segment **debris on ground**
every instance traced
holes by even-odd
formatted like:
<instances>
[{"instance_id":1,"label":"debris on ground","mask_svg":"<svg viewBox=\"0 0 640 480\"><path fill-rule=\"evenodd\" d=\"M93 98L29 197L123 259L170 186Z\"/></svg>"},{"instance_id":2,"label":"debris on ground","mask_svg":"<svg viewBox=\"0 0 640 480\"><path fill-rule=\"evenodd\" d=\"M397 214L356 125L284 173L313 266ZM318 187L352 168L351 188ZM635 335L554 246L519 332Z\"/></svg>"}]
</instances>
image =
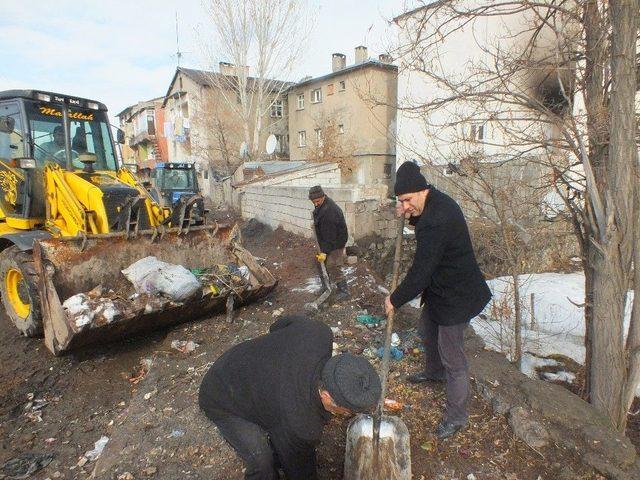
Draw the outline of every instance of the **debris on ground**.
<instances>
[{"instance_id":1,"label":"debris on ground","mask_svg":"<svg viewBox=\"0 0 640 480\"><path fill-rule=\"evenodd\" d=\"M94 449L85 452L84 457L90 461L94 461L98 459L102 453L105 447L109 441L109 437L105 436L101 436L99 440L94 443Z\"/></svg>"},{"instance_id":2,"label":"debris on ground","mask_svg":"<svg viewBox=\"0 0 640 480\"><path fill-rule=\"evenodd\" d=\"M4 479L5 478L13 480L25 479L31 476L32 474L45 467L53 460L54 454L50 453L48 454L27 452L4 463L1 470Z\"/></svg>"},{"instance_id":3,"label":"debris on ground","mask_svg":"<svg viewBox=\"0 0 640 480\"><path fill-rule=\"evenodd\" d=\"M172 348L179 351L183 353L190 353L194 351L199 345L199 344L190 340L187 341L183 340L174 340L170 343Z\"/></svg>"}]
</instances>

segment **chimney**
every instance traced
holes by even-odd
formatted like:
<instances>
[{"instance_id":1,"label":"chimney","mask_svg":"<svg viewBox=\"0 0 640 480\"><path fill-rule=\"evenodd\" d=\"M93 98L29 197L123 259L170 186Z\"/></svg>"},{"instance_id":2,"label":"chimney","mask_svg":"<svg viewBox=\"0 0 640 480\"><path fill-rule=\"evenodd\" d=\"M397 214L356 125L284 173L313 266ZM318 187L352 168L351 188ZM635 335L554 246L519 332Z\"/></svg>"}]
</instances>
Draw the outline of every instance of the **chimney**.
<instances>
[{"instance_id":1,"label":"chimney","mask_svg":"<svg viewBox=\"0 0 640 480\"><path fill-rule=\"evenodd\" d=\"M368 58L367 47L365 46L359 46L355 48L355 64L360 64L365 62Z\"/></svg>"},{"instance_id":2,"label":"chimney","mask_svg":"<svg viewBox=\"0 0 640 480\"><path fill-rule=\"evenodd\" d=\"M334 53L332 56L332 72L336 72L337 71L345 68L346 66L346 57L344 54L340 53Z\"/></svg>"},{"instance_id":3,"label":"chimney","mask_svg":"<svg viewBox=\"0 0 640 480\"><path fill-rule=\"evenodd\" d=\"M224 75L233 76L237 76L239 70L243 71L245 76L249 76L249 67L247 66L239 67L234 64L226 62L219 62L219 72Z\"/></svg>"},{"instance_id":4,"label":"chimney","mask_svg":"<svg viewBox=\"0 0 640 480\"><path fill-rule=\"evenodd\" d=\"M393 60L390 54L380 54L378 58L381 63L391 64Z\"/></svg>"}]
</instances>

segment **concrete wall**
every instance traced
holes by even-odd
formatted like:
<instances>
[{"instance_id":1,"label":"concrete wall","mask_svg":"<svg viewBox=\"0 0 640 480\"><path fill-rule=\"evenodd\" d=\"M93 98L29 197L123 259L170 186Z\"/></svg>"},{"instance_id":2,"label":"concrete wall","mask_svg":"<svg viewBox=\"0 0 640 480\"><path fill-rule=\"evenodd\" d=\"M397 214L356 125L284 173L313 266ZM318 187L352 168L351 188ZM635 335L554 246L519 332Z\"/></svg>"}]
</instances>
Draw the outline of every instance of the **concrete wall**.
<instances>
[{"instance_id":1,"label":"concrete wall","mask_svg":"<svg viewBox=\"0 0 640 480\"><path fill-rule=\"evenodd\" d=\"M245 188L241 198L241 210L243 218L254 218L274 228L281 227L285 230L309 238L314 238L312 223L313 204L308 198L308 187L280 185L276 186L250 185ZM350 186L322 186L326 194L335 201L343 211L350 237L349 244L361 238L375 233L375 229L381 228L384 233L387 229L387 224L381 225L374 216L380 204L379 199L365 198L371 191L357 189Z\"/></svg>"}]
</instances>

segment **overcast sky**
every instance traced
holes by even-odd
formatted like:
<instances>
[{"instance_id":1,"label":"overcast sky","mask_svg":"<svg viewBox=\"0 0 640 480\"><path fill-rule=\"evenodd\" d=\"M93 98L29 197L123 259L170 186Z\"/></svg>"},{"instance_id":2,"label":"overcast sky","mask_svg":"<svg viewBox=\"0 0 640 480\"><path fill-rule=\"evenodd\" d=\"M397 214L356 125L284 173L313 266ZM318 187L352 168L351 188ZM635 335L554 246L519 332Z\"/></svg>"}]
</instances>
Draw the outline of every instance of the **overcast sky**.
<instances>
[{"instance_id":1,"label":"overcast sky","mask_svg":"<svg viewBox=\"0 0 640 480\"><path fill-rule=\"evenodd\" d=\"M180 50L185 52L180 66L195 68L208 68L199 43L209 29L201 0L111 0L107 2L94 0L24 0L14 2L2 1L0 20L0 89L40 89L98 100L106 104L113 115L131 104L165 94L176 67L176 11L178 15ZM405 0L363 0L351 2L340 0L309 0L313 11L318 11L305 55L289 80L299 79L306 75L318 76L330 72L331 54L335 52L346 53L348 65L353 62L354 48L360 44L368 46L370 55L377 57L388 43L391 32L386 21L403 12Z\"/></svg>"}]
</instances>

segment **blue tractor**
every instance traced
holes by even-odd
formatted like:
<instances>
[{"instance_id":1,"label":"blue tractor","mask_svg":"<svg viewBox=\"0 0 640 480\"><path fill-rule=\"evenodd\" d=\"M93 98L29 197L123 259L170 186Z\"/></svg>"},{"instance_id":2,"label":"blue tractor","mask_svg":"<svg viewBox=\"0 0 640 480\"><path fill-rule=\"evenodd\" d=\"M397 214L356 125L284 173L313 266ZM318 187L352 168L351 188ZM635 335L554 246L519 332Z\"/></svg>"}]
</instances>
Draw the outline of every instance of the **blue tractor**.
<instances>
[{"instance_id":1,"label":"blue tractor","mask_svg":"<svg viewBox=\"0 0 640 480\"><path fill-rule=\"evenodd\" d=\"M196 224L204 223L205 210L204 207L204 200L198 185L194 164L190 163L174 163L165 162L156 164L154 179L155 188L151 189L152 194L161 206L170 208L175 212L188 211L193 222Z\"/></svg>"}]
</instances>

